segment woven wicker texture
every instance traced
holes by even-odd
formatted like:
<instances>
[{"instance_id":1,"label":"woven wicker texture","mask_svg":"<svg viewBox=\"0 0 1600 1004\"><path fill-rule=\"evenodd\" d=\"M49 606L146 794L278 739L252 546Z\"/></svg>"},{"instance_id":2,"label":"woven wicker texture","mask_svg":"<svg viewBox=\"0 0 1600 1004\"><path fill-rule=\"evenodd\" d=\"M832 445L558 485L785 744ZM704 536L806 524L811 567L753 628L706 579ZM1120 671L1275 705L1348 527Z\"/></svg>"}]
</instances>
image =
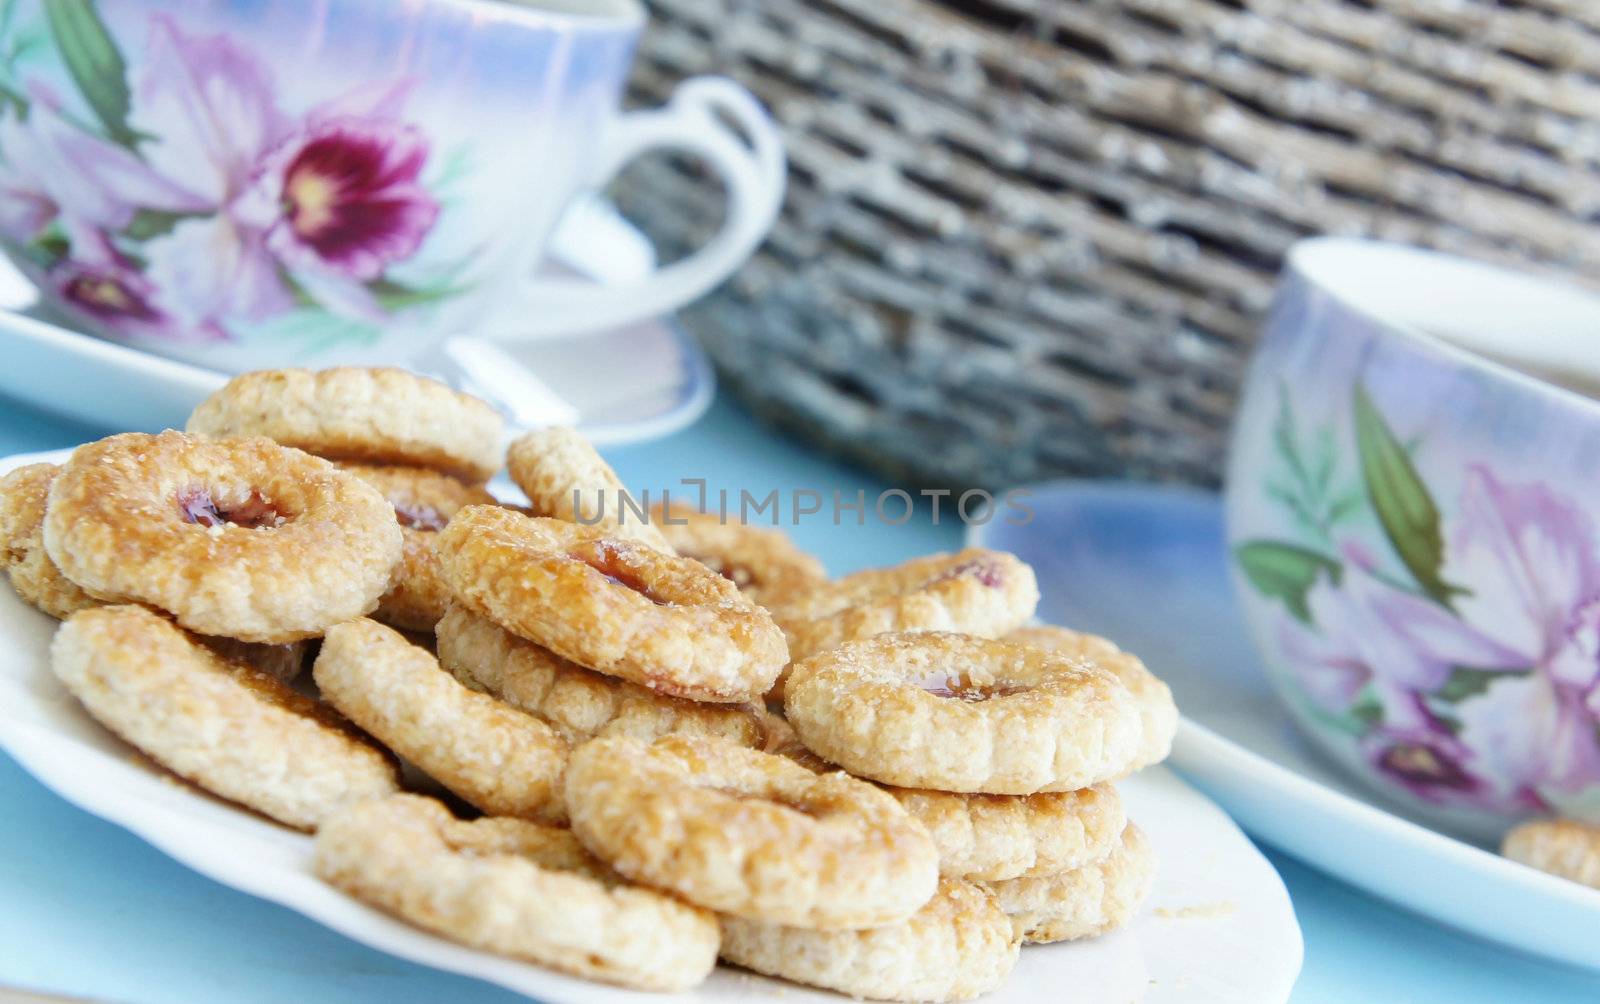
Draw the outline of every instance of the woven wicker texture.
<instances>
[{"instance_id":1,"label":"woven wicker texture","mask_svg":"<svg viewBox=\"0 0 1600 1004\"><path fill-rule=\"evenodd\" d=\"M789 138L792 184L779 227L748 268L685 316L737 392L760 412L911 482L998 486L1067 473L1216 482L1235 392L1283 255L1292 241L1316 232L1374 235L1577 277L1600 275L1600 5L1583 0L1363 0L648 0L653 16L632 86L640 101L660 102L683 75L719 71L745 82L771 106ZM629 171L617 198L671 252L697 243L718 223L717 194L694 165L661 159Z\"/></svg>"}]
</instances>

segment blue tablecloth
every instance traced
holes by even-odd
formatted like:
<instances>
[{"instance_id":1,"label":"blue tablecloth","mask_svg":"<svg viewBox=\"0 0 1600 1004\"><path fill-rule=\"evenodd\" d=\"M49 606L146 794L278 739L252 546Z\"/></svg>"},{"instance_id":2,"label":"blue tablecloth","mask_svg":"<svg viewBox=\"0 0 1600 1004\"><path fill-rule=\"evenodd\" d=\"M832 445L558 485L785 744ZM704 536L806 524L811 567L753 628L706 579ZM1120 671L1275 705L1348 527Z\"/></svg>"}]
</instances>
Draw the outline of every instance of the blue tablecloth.
<instances>
[{"instance_id":1,"label":"blue tablecloth","mask_svg":"<svg viewBox=\"0 0 1600 1004\"><path fill-rule=\"evenodd\" d=\"M521 999L498 988L401 962L355 944L285 909L251 898L193 874L129 833L68 805L0 753L0 984L114 1001L209 1004L218 1001L508 1002ZM1600 978L1519 955L1402 912L1267 847L1292 896L1306 937L1306 964L1294 997L1297 1004L1543 1002L1600 1000ZM711 488L751 489L756 495L799 488L873 496L886 485L821 457L763 428L731 403L720 399L705 418L685 432L655 443L608 452L625 481L638 488L677 485L679 478L705 478ZM848 513L843 526L813 518L792 531L802 545L820 555L835 574L959 545L960 528L953 520L934 527L924 513L900 527L856 526ZM106 432L65 423L0 400L0 455L69 446Z\"/></svg>"}]
</instances>

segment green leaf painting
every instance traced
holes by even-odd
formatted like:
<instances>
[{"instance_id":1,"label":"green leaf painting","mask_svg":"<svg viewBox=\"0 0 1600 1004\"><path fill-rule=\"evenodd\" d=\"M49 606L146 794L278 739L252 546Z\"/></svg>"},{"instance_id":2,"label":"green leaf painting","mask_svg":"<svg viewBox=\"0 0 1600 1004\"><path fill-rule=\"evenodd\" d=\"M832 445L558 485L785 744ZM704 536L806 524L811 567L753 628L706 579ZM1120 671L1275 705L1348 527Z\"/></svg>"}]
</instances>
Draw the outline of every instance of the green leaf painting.
<instances>
[{"instance_id":1,"label":"green leaf painting","mask_svg":"<svg viewBox=\"0 0 1600 1004\"><path fill-rule=\"evenodd\" d=\"M1459 592L1441 579L1444 551L1439 510L1413 465L1409 452L1394 435L1364 389L1358 386L1354 392L1353 411L1356 443L1367 496L1391 546L1424 593L1448 607L1453 594Z\"/></svg>"},{"instance_id":2,"label":"green leaf painting","mask_svg":"<svg viewBox=\"0 0 1600 1004\"><path fill-rule=\"evenodd\" d=\"M1311 619L1307 603L1307 594L1320 575L1325 574L1335 583L1339 581L1341 566L1337 561L1309 549L1276 541L1259 540L1247 542L1234 548L1236 559L1249 582L1264 596L1281 600L1297 619L1309 623Z\"/></svg>"},{"instance_id":3,"label":"green leaf painting","mask_svg":"<svg viewBox=\"0 0 1600 1004\"><path fill-rule=\"evenodd\" d=\"M1482 694L1498 679L1527 676L1532 670L1490 670L1467 667L1456 667L1443 685L1432 693L1434 698L1450 703L1457 703Z\"/></svg>"},{"instance_id":4,"label":"green leaf painting","mask_svg":"<svg viewBox=\"0 0 1600 1004\"><path fill-rule=\"evenodd\" d=\"M128 123L131 105L126 63L100 17L92 0L51 0L43 5L51 34L68 72L106 134L114 142L133 148L140 137Z\"/></svg>"}]
</instances>

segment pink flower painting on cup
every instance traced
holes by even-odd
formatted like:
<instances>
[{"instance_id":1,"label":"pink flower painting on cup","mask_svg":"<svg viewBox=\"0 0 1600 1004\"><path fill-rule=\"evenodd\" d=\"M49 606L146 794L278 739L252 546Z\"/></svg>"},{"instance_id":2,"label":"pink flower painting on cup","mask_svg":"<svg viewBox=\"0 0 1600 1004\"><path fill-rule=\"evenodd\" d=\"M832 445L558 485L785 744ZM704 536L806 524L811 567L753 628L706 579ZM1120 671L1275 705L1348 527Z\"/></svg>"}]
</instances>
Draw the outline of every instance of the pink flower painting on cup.
<instances>
[{"instance_id":1,"label":"pink flower painting on cup","mask_svg":"<svg viewBox=\"0 0 1600 1004\"><path fill-rule=\"evenodd\" d=\"M52 37L88 111L68 111L66 102L40 81L11 96L0 118L0 154L9 170L0 194L0 232L14 256L42 271L67 304L99 325L121 333L181 339L231 339L230 323L263 321L300 309L377 323L398 303L414 304L430 296L397 283L390 269L415 257L437 222L441 204L422 181L431 144L404 116L410 85L406 79L359 87L334 100L300 110L287 107L267 65L237 38L188 31L168 14L151 15L143 38L121 48L87 4L75 31ZM72 58L85 35L102 46L138 52L132 63ZM127 79L94 76L122 72Z\"/></svg>"},{"instance_id":2,"label":"pink flower painting on cup","mask_svg":"<svg viewBox=\"0 0 1600 1004\"><path fill-rule=\"evenodd\" d=\"M1542 483L1506 480L1482 463L1464 469L1453 508L1443 510L1413 461L1413 448L1399 440L1365 390L1357 388L1352 409L1359 488L1340 494L1335 487L1334 435L1323 435L1320 449L1306 446L1284 394L1274 441L1279 471L1265 487L1297 531L1290 537L1249 539L1234 547L1242 577L1258 595L1277 604L1275 646L1297 689L1322 723L1350 735L1377 776L1427 801L1519 814L1554 811L1600 782L1600 534L1579 500Z\"/></svg>"}]
</instances>

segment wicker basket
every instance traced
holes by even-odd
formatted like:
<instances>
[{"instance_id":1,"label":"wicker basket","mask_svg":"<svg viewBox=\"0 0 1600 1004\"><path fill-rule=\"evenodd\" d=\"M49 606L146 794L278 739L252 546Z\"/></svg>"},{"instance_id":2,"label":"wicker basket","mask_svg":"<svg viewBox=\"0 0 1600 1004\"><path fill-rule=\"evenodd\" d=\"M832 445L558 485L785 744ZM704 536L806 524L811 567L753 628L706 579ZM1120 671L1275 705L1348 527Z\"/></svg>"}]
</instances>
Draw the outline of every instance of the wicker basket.
<instances>
[{"instance_id":1,"label":"wicker basket","mask_svg":"<svg viewBox=\"0 0 1600 1004\"><path fill-rule=\"evenodd\" d=\"M744 81L772 107L790 140L791 188L779 227L749 267L686 316L736 391L758 411L912 483L997 486L1068 473L1216 482L1239 375L1285 249L1308 233L1370 234L1581 278L1600 269L1600 5L1586 0L1526 0L1508 8L1475 0L649 0L653 19L633 82L637 99L658 102L687 73L722 72ZM694 165L662 160L629 171L616 195L669 250L697 243L717 221L716 199Z\"/></svg>"}]
</instances>

